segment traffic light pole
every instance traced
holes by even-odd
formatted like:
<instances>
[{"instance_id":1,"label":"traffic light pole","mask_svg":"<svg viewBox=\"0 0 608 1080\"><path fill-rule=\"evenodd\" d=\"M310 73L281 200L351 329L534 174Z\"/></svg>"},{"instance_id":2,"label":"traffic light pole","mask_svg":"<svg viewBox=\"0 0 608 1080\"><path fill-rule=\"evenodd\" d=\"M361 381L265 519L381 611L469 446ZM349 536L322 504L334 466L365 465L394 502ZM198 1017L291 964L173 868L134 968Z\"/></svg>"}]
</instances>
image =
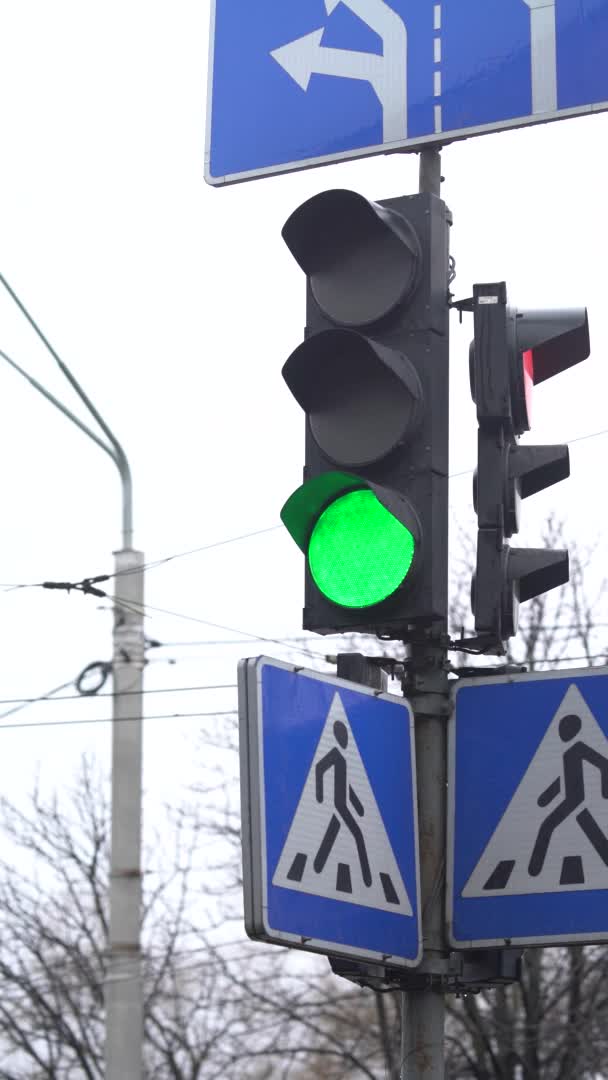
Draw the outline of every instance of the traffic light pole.
<instances>
[{"instance_id":1,"label":"traffic light pole","mask_svg":"<svg viewBox=\"0 0 608 1080\"><path fill-rule=\"evenodd\" d=\"M423 957L417 975L429 975L428 983L444 973L448 952L445 936L444 900L445 888L448 679L446 668L446 649L441 637L431 637L431 633L422 643L411 644L405 692L415 717L415 731ZM402 994L402 1080L444 1080L444 1027L445 1011L444 996L441 990L415 988Z\"/></svg>"},{"instance_id":2,"label":"traffic light pole","mask_svg":"<svg viewBox=\"0 0 608 1080\"><path fill-rule=\"evenodd\" d=\"M441 159L440 150L436 148L428 148L421 151L419 157L419 192L432 194L440 197L441 173Z\"/></svg>"},{"instance_id":3,"label":"traffic light pole","mask_svg":"<svg viewBox=\"0 0 608 1080\"><path fill-rule=\"evenodd\" d=\"M429 984L444 972L448 952L445 936L444 902L445 884L448 685L444 626L434 631L424 631L421 641L410 645L405 692L414 712L416 756L423 957L417 973L429 975ZM443 1080L445 1073L444 1042L445 1005L443 991L417 988L402 992L401 1080ZM440 197L441 159L439 150L430 147L419 154L419 190Z\"/></svg>"},{"instance_id":4,"label":"traffic light pole","mask_svg":"<svg viewBox=\"0 0 608 1080\"><path fill-rule=\"evenodd\" d=\"M446 819L448 681L444 638L429 634L410 646L406 663L405 693L414 713L417 774L417 790L423 953L421 964L415 971L416 987L402 992L402 1019L400 1069L400 1080L443 1080L445 1074L444 1049L444 980L448 950L445 940L444 918ZM387 677L380 664L361 654L338 654L337 663L338 676L383 692L387 690ZM331 965L336 974L348 976L341 963ZM439 989L430 989L434 983Z\"/></svg>"}]
</instances>

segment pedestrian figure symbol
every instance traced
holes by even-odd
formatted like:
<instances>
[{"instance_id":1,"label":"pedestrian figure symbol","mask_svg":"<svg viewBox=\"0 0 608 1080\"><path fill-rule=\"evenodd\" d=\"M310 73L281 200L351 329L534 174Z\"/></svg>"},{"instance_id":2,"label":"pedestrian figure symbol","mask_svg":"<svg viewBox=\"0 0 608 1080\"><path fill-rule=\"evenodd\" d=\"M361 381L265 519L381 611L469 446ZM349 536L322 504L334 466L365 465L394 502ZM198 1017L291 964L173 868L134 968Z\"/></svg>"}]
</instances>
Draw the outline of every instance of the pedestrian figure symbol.
<instances>
[{"instance_id":1,"label":"pedestrian figure symbol","mask_svg":"<svg viewBox=\"0 0 608 1080\"><path fill-rule=\"evenodd\" d=\"M608 800L608 759L579 739L565 751L563 759L563 775L564 799L548 815L540 826L528 867L529 875L538 876L542 870L552 836L556 829L581 806L585 799L585 780L583 770L584 760L599 769L601 776L601 789L603 798ZM608 866L608 839L588 809L584 808L576 816L576 821L604 863ZM564 743L571 742L580 732L582 725L580 717L575 714L567 714L559 721L559 736ZM548 806L561 791L561 778L557 777L542 793L537 800L540 807Z\"/></svg>"},{"instance_id":2,"label":"pedestrian figure symbol","mask_svg":"<svg viewBox=\"0 0 608 1080\"><path fill-rule=\"evenodd\" d=\"M292 821L272 879L274 885L306 893L404 915L412 915L412 908L382 816L340 696L335 693Z\"/></svg>"},{"instance_id":3,"label":"pedestrian figure symbol","mask_svg":"<svg viewBox=\"0 0 608 1080\"><path fill-rule=\"evenodd\" d=\"M572 684L566 692L529 764L462 891L463 897L561 892L565 890L608 889L608 740L576 685Z\"/></svg>"},{"instance_id":4,"label":"pedestrian figure symbol","mask_svg":"<svg viewBox=\"0 0 608 1080\"><path fill-rule=\"evenodd\" d=\"M355 841L364 883L369 887L373 883L363 833L353 816L348 806L349 800L359 817L364 817L364 808L350 784L348 786L348 801L347 797L347 766L345 757L336 746L316 764L316 797L319 804L324 802L324 775L333 769L333 797L336 813L332 814L330 821L313 863L316 873L321 873L326 864L342 824L347 827ZM348 733L345 724L339 720L334 722L333 731L337 742L342 749L346 749L348 742Z\"/></svg>"}]
</instances>

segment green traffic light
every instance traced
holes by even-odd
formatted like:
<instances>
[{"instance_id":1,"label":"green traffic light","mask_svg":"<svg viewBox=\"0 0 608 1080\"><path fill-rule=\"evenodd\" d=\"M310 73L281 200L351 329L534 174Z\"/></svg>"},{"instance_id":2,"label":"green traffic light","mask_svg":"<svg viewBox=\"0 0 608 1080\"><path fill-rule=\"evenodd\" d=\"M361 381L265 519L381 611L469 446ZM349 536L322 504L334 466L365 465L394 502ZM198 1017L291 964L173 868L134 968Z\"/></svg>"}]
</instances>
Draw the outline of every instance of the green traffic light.
<instances>
[{"instance_id":1,"label":"green traffic light","mask_svg":"<svg viewBox=\"0 0 608 1080\"><path fill-rule=\"evenodd\" d=\"M415 551L415 541L412 533L383 506L370 489L356 489L335 499L320 515L313 529L309 542L308 557L311 572L318 589L332 602L347 608L365 608L383 601L398 589L410 571Z\"/></svg>"}]
</instances>

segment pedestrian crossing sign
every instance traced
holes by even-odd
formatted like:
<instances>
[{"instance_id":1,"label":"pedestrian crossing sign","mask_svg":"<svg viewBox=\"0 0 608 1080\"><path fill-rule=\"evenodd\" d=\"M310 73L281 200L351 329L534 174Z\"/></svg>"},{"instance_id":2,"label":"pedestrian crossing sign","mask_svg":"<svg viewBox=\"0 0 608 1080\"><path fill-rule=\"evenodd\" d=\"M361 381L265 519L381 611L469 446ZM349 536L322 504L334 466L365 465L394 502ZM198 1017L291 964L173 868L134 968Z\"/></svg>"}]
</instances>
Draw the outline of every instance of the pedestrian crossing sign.
<instances>
[{"instance_id":1,"label":"pedestrian crossing sign","mask_svg":"<svg viewBox=\"0 0 608 1080\"><path fill-rule=\"evenodd\" d=\"M450 940L457 947L608 941L608 668L463 681L456 686L449 738L449 887Z\"/></svg>"},{"instance_id":2,"label":"pedestrian crossing sign","mask_svg":"<svg viewBox=\"0 0 608 1080\"><path fill-rule=\"evenodd\" d=\"M260 656L239 664L239 695L245 920L247 931L252 938L393 966L413 966L420 962L421 946L413 715L406 700Z\"/></svg>"}]
</instances>

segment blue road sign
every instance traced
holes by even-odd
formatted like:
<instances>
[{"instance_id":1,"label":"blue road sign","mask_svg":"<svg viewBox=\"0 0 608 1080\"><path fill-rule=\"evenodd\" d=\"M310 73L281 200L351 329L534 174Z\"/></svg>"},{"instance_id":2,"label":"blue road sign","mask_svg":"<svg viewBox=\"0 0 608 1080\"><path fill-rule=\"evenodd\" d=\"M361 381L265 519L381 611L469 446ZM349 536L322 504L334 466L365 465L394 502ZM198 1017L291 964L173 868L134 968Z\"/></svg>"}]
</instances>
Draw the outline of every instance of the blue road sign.
<instances>
[{"instance_id":1,"label":"blue road sign","mask_svg":"<svg viewBox=\"0 0 608 1080\"><path fill-rule=\"evenodd\" d=\"M393 966L413 966L421 961L421 942L413 716L406 700L260 656L239 663L239 692L245 924L251 938Z\"/></svg>"},{"instance_id":2,"label":"blue road sign","mask_svg":"<svg viewBox=\"0 0 608 1080\"><path fill-rule=\"evenodd\" d=\"M608 108L608 0L457 0L389 0L302 0L298 3L278 3L274 0L212 0L206 159L205 176L210 184L227 183L344 159L431 143Z\"/></svg>"},{"instance_id":3,"label":"blue road sign","mask_svg":"<svg viewBox=\"0 0 608 1080\"><path fill-rule=\"evenodd\" d=\"M448 912L450 941L457 948L503 945L608 941L608 667L461 682L457 685L449 735Z\"/></svg>"}]
</instances>

